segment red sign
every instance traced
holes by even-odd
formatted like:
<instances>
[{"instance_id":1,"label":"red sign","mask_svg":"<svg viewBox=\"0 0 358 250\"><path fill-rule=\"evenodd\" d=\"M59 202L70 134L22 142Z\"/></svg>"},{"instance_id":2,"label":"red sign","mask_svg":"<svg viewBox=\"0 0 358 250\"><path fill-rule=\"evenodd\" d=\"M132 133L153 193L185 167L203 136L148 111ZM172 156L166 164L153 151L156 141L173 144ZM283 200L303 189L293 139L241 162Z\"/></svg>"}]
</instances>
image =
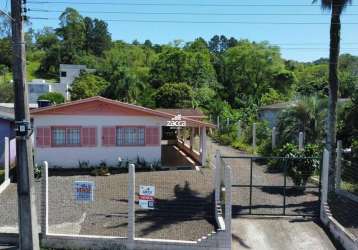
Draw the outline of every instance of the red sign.
<instances>
[{"instance_id":1,"label":"red sign","mask_svg":"<svg viewBox=\"0 0 358 250\"><path fill-rule=\"evenodd\" d=\"M145 195L139 195L139 200L147 200L151 201L155 199L154 198L153 196Z\"/></svg>"}]
</instances>

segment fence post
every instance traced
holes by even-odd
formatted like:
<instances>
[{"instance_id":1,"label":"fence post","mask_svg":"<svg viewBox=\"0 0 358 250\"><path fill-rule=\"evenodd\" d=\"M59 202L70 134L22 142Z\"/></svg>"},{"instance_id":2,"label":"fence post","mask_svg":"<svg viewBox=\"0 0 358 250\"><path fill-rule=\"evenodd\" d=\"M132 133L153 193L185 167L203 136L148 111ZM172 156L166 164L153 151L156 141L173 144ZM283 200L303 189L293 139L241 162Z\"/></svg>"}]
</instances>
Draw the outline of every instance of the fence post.
<instances>
[{"instance_id":1,"label":"fence post","mask_svg":"<svg viewBox=\"0 0 358 250\"><path fill-rule=\"evenodd\" d=\"M217 128L220 132L220 116L217 116Z\"/></svg>"},{"instance_id":2,"label":"fence post","mask_svg":"<svg viewBox=\"0 0 358 250\"><path fill-rule=\"evenodd\" d=\"M241 135L241 121L240 119L237 123L237 138L240 139Z\"/></svg>"},{"instance_id":3,"label":"fence post","mask_svg":"<svg viewBox=\"0 0 358 250\"><path fill-rule=\"evenodd\" d=\"M43 165L41 171L42 178L41 183L41 190L42 198L41 207L42 211L41 220L41 228L42 238L44 238L48 233L48 162L44 160Z\"/></svg>"},{"instance_id":4,"label":"fence post","mask_svg":"<svg viewBox=\"0 0 358 250\"><path fill-rule=\"evenodd\" d=\"M8 137L5 137L4 140L4 172L4 181L7 181L9 179L10 161L10 142Z\"/></svg>"},{"instance_id":5,"label":"fence post","mask_svg":"<svg viewBox=\"0 0 358 250\"><path fill-rule=\"evenodd\" d=\"M215 156L216 160L215 167L214 179L215 191L215 207L220 201L221 177L221 169L222 167L221 162L221 158L220 151L218 150L216 150L216 154Z\"/></svg>"},{"instance_id":6,"label":"fence post","mask_svg":"<svg viewBox=\"0 0 358 250\"><path fill-rule=\"evenodd\" d=\"M338 141L337 142L337 146L336 153L337 151L336 164L336 181L335 179L336 185L336 189L340 189L341 183L342 165L342 141L340 140Z\"/></svg>"},{"instance_id":7,"label":"fence post","mask_svg":"<svg viewBox=\"0 0 358 250\"><path fill-rule=\"evenodd\" d=\"M303 132L300 132L299 135L299 150L302 151L304 150L304 136Z\"/></svg>"},{"instance_id":8,"label":"fence post","mask_svg":"<svg viewBox=\"0 0 358 250\"><path fill-rule=\"evenodd\" d=\"M225 227L228 238L227 241L229 245L228 244L228 249L231 249L232 243L231 227L232 213L232 171L230 166L225 166Z\"/></svg>"},{"instance_id":9,"label":"fence post","mask_svg":"<svg viewBox=\"0 0 358 250\"><path fill-rule=\"evenodd\" d=\"M254 154L256 151L256 123L253 123L252 138L253 136L252 143Z\"/></svg>"},{"instance_id":10,"label":"fence post","mask_svg":"<svg viewBox=\"0 0 358 250\"><path fill-rule=\"evenodd\" d=\"M273 127L272 130L272 150L276 148L276 127Z\"/></svg>"},{"instance_id":11,"label":"fence post","mask_svg":"<svg viewBox=\"0 0 358 250\"><path fill-rule=\"evenodd\" d=\"M129 164L129 169L128 190L128 227L127 229L128 231L127 235L130 247L130 249L134 249L135 228L135 165L133 164Z\"/></svg>"},{"instance_id":12,"label":"fence post","mask_svg":"<svg viewBox=\"0 0 358 250\"><path fill-rule=\"evenodd\" d=\"M324 149L323 158L322 168L321 172L321 212L323 211L324 207L327 202L328 196L328 181L329 163L329 153L327 149Z\"/></svg>"}]
</instances>

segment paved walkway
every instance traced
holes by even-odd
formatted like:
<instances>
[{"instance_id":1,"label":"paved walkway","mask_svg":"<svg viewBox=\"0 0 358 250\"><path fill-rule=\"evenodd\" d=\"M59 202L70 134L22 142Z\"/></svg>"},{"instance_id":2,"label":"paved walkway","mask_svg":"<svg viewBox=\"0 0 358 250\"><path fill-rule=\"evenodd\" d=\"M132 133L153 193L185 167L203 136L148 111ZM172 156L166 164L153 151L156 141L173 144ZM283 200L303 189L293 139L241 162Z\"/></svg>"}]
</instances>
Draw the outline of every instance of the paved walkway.
<instances>
[{"instance_id":1,"label":"paved walkway","mask_svg":"<svg viewBox=\"0 0 358 250\"><path fill-rule=\"evenodd\" d=\"M305 220L300 217L266 217L262 216L254 217L245 217L238 214L246 204L241 204L248 200L244 192L234 193L238 191L233 190L233 219L232 223L233 241L233 249L285 250L288 249L292 250L296 249L298 250L305 249L326 250L336 249L332 242L321 227L314 220ZM273 204L279 204L281 194L261 191L256 191L255 201L259 209L266 209L265 212L270 211L275 213L281 209L280 207L274 207ZM229 160L233 171L233 179L243 184L249 180L249 165L247 160L239 159ZM268 174L261 168L255 166L253 173L253 180L258 185L276 185L282 181L282 174ZM216 149L220 150L221 155L230 156L241 156L246 154L227 146L223 146L213 143L209 138L208 143L208 149L210 157L214 157ZM300 196L292 196L292 205L290 209L294 212L301 211L302 207L306 207L308 202L312 202L312 198L318 194L309 194Z\"/></svg>"}]
</instances>

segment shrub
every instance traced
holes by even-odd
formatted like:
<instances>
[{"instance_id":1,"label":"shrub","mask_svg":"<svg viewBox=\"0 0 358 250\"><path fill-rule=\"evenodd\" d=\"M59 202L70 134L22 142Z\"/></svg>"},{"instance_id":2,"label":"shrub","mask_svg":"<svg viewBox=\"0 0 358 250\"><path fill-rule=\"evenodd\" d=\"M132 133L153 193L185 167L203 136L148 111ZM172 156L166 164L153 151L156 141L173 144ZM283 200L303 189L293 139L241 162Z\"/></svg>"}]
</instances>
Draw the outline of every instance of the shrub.
<instances>
[{"instance_id":1,"label":"shrub","mask_svg":"<svg viewBox=\"0 0 358 250\"><path fill-rule=\"evenodd\" d=\"M287 143L281 148L274 151L275 156L290 158L288 159L274 159L269 162L269 170L274 171L284 171L284 166L286 165L287 176L291 177L291 178L295 185L304 188L309 178L319 169L320 161L317 157L320 157L321 149L319 145L313 144L308 144L303 151L299 150L297 145ZM317 159L313 158L316 157Z\"/></svg>"},{"instance_id":2,"label":"shrub","mask_svg":"<svg viewBox=\"0 0 358 250\"><path fill-rule=\"evenodd\" d=\"M55 92L51 92L44 94L38 97L38 100L46 100L50 101L54 104L60 104L65 102L65 98L61 93Z\"/></svg>"}]
</instances>

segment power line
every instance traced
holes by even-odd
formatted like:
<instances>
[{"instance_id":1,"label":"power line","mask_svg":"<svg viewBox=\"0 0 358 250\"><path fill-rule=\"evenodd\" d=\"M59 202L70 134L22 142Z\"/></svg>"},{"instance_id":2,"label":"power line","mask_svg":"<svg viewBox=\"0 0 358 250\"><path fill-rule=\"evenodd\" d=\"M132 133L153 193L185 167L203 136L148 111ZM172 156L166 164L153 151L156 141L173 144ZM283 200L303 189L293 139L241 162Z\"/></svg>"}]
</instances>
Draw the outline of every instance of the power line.
<instances>
[{"instance_id":1,"label":"power line","mask_svg":"<svg viewBox=\"0 0 358 250\"><path fill-rule=\"evenodd\" d=\"M174 20L149 20L129 19L102 19L103 21L112 22L119 22L146 23L168 23L189 24L240 24L273 25L328 25L332 23L324 22L265 22L243 21L196 21ZM58 20L57 18L45 17L28 17L32 19L45 20ZM340 24L351 25L357 25L358 23L358 22L345 22Z\"/></svg>"},{"instance_id":2,"label":"power line","mask_svg":"<svg viewBox=\"0 0 358 250\"><path fill-rule=\"evenodd\" d=\"M196 12L151 12L129 11L96 11L76 10L81 13L98 14L127 14L150 15L199 15L208 16L206 15L215 16L329 16L332 14L326 13L218 13L208 12L204 13ZM34 12L51 13L62 13L63 11L57 10L35 9L29 8L28 11ZM348 14L343 14L346 16L357 16L358 13L350 13Z\"/></svg>"},{"instance_id":3,"label":"power line","mask_svg":"<svg viewBox=\"0 0 358 250\"><path fill-rule=\"evenodd\" d=\"M83 5L109 5L114 6L112 5L133 6L190 6L213 7L308 7L317 6L319 5L305 4L230 4L226 3L214 4L206 4L184 3L157 3L139 2L135 3L131 2L88 2L81 1L83 2L65 1L29 1L26 3L33 4L60 4ZM352 4L348 6L358 6L353 4Z\"/></svg>"}]
</instances>

